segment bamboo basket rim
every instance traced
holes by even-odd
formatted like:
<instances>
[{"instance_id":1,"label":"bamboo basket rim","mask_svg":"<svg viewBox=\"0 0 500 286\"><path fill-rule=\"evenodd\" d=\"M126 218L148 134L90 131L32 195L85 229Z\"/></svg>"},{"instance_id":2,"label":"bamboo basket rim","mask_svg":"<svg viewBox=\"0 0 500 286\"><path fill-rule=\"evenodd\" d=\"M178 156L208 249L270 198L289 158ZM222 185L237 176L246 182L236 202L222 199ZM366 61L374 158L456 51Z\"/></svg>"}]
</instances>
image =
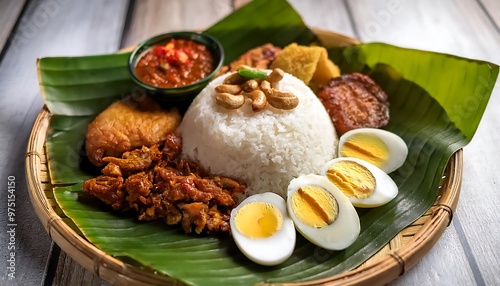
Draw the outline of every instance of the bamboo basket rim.
<instances>
[{"instance_id":1,"label":"bamboo basket rim","mask_svg":"<svg viewBox=\"0 0 500 286\"><path fill-rule=\"evenodd\" d=\"M45 155L45 141L51 115L45 105L36 118L29 138L25 162L29 196L35 212L52 240L76 262L104 280L113 284L126 285L156 285L160 284L179 285L184 285L181 281L169 276L154 273L128 264L102 251L81 236L64 221L62 217L58 215L51 204L51 200L47 196L46 191L52 192L52 187L48 181L44 179L42 173L47 171L47 159ZM372 257L366 262L354 269L334 276L316 280L298 283L284 283L279 285L300 285L304 286L313 285L381 285L391 282L406 272L425 256L439 239L451 221L453 213L457 205L461 186L463 165L463 150L459 149L451 157L446 168L446 175L443 179L434 205L418 220L400 233L410 228L416 229L411 238L400 246L390 249L391 240L379 253L381 257ZM313 29L321 41L338 45L355 45L361 43L357 40L328 31ZM262 283L259 285L278 285L272 284Z\"/></svg>"}]
</instances>

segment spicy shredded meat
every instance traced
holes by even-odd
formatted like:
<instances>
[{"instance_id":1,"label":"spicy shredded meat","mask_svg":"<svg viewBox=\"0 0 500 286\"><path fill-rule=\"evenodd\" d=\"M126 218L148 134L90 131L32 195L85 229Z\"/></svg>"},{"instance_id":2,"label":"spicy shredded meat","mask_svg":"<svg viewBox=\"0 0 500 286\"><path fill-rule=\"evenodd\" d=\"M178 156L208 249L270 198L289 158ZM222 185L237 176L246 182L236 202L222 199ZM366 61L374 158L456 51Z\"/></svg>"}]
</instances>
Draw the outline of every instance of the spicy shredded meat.
<instances>
[{"instance_id":1,"label":"spicy shredded meat","mask_svg":"<svg viewBox=\"0 0 500 286\"><path fill-rule=\"evenodd\" d=\"M329 83L318 90L317 95L327 110L338 134L341 135L350 130L365 127L379 128L387 125L389 118L389 106L387 94L368 76L358 73L347 74L331 79Z\"/></svg>"},{"instance_id":2,"label":"spicy shredded meat","mask_svg":"<svg viewBox=\"0 0 500 286\"><path fill-rule=\"evenodd\" d=\"M220 176L207 177L196 163L180 159L182 141L180 136L175 134L169 134L161 150L158 145L137 149L124 153L120 158L106 157L102 160L109 163L102 170L102 175L84 182L82 189L112 207L116 211L134 211L138 213L138 219L144 221L162 219L169 225L175 225L180 224L186 233L190 233L194 230L198 234L203 232L208 233L229 232L230 211L236 206L235 196L244 192L246 185L234 179Z\"/></svg>"}]
</instances>

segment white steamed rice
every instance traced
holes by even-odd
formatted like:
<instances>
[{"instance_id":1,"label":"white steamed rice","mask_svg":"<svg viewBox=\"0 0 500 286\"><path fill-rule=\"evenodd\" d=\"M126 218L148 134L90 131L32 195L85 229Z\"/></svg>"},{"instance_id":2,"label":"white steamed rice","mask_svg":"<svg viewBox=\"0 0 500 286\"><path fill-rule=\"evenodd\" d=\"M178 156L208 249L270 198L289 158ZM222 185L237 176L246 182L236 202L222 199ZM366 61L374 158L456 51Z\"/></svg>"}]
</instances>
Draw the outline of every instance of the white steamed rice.
<instances>
[{"instance_id":1,"label":"white steamed rice","mask_svg":"<svg viewBox=\"0 0 500 286\"><path fill-rule=\"evenodd\" d=\"M285 198L287 186L292 179L302 174L319 173L325 163L334 158L338 140L330 117L314 93L300 80L288 73L275 87L279 90L295 94L299 99L299 104L295 109L287 111L277 110L269 105L261 112L253 113L249 99L240 109L230 111L216 104L214 87L222 83L226 75L221 76L212 81L194 100L187 111L178 130L183 137L183 156L197 162L211 174L227 176L242 180L247 184L247 195L266 192L273 192Z\"/></svg>"}]
</instances>

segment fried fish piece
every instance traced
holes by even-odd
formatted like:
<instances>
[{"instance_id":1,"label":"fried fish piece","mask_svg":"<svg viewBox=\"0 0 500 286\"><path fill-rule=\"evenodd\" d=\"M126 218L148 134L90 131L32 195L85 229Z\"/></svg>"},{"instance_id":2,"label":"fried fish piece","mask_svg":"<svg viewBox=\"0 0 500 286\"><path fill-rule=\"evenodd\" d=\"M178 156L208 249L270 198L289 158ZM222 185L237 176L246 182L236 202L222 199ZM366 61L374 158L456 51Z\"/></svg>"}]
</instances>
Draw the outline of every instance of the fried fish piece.
<instances>
[{"instance_id":1,"label":"fried fish piece","mask_svg":"<svg viewBox=\"0 0 500 286\"><path fill-rule=\"evenodd\" d=\"M102 166L106 164L102 159L105 157L119 157L125 152L144 146L152 147L152 145L161 143L166 139L168 134L174 131L180 123L181 119L179 111L175 108L168 110L164 110L154 101L148 97L145 96L135 99L131 97L116 102L111 105L101 113L88 125L86 133L86 143L85 147L88 158L95 166Z\"/></svg>"}]
</instances>

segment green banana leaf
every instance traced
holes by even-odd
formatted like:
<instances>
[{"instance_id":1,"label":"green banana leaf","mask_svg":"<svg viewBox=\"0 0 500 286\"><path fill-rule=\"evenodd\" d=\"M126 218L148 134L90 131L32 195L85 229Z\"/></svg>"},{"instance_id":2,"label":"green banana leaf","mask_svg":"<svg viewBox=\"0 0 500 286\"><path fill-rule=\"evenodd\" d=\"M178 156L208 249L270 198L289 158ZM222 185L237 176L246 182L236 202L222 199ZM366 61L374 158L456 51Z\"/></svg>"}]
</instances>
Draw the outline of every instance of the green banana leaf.
<instances>
[{"instance_id":1,"label":"green banana leaf","mask_svg":"<svg viewBox=\"0 0 500 286\"><path fill-rule=\"evenodd\" d=\"M391 119L387 129L401 136L409 146L409 155L403 166L391 174L400 191L397 197L388 204L374 209L358 210L361 222L361 233L356 242L344 251L329 251L316 247L299 235L293 256L280 266L266 267L257 265L247 259L239 252L231 238L227 236L212 238L184 234L177 228L168 227L162 222L139 223L133 216L113 213L109 208L81 192L81 183L100 172L90 166L83 150L85 128L89 121L112 100L134 90L126 73L126 54L70 58L48 58L39 60L40 83L47 105L53 114L46 143L50 173L58 205L75 224L88 240L107 253L171 276L191 285L247 285L265 281L270 282L306 281L334 275L356 267L375 253L395 235L423 214L434 202L442 174L451 155L471 140L479 123L499 72L499 67L491 63L461 58L449 55L401 48L379 43L373 43L343 48L329 48L329 55L340 67L343 72L360 72L370 75L389 95ZM268 42L282 46L291 42L308 43L315 38L296 13L284 0L269 1L255 0L206 31L223 42L228 62L249 48ZM123 82L123 86L116 86L116 82ZM104 86L106 91L97 90Z\"/></svg>"},{"instance_id":2,"label":"green banana leaf","mask_svg":"<svg viewBox=\"0 0 500 286\"><path fill-rule=\"evenodd\" d=\"M110 55L102 55L82 57L51 57L39 59L37 63L41 92L46 105L52 114L75 116L88 116L97 114L113 102L117 97L132 93L137 88L129 74L127 65L128 61L129 53L119 53Z\"/></svg>"},{"instance_id":3,"label":"green banana leaf","mask_svg":"<svg viewBox=\"0 0 500 286\"><path fill-rule=\"evenodd\" d=\"M46 139L46 149L51 181L53 185L62 185L73 184L84 181L99 174L99 173L86 158L86 155L84 150L86 126L90 123L93 118L92 116L67 116L54 114L51 118L50 127Z\"/></svg>"}]
</instances>

